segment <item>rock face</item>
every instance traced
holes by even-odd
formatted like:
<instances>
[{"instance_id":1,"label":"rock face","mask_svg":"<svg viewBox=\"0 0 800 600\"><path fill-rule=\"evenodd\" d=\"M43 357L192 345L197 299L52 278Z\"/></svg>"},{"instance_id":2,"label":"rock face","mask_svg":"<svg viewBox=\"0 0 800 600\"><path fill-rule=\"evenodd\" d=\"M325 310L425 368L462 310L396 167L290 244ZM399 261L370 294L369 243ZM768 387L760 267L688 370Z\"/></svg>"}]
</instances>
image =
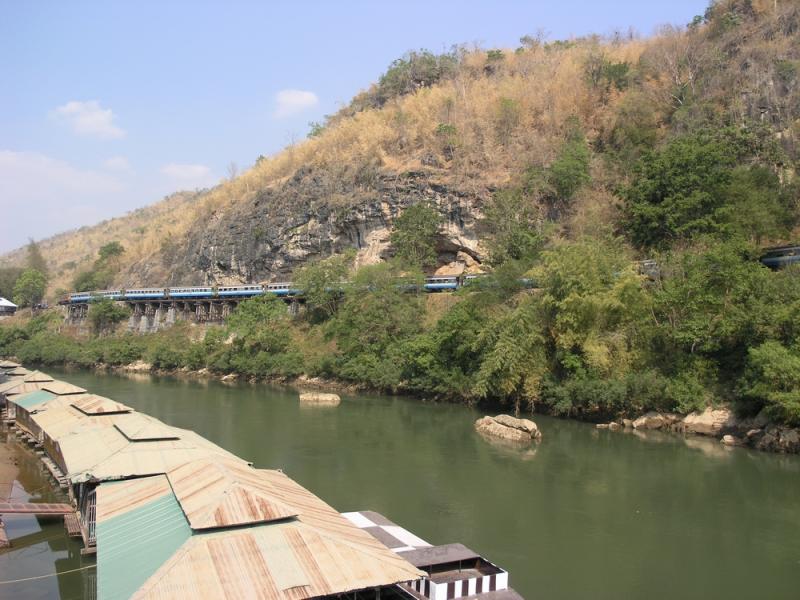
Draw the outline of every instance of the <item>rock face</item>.
<instances>
[{"instance_id":1,"label":"rock face","mask_svg":"<svg viewBox=\"0 0 800 600\"><path fill-rule=\"evenodd\" d=\"M357 249L357 264L377 262L391 254L389 235L393 221L406 207L421 201L431 202L443 216L442 233L437 244L440 264L449 263L457 273L481 263L481 258L476 231L483 199L480 195L463 193L428 181L422 174L408 173L401 175L379 170L363 182L354 176L350 182L340 174L317 168L300 168L289 180L251 194L194 224L185 245L178 251L172 271L174 280L211 283L274 281L286 280L297 267L310 259L323 258L350 248Z\"/></svg>"},{"instance_id":2,"label":"rock face","mask_svg":"<svg viewBox=\"0 0 800 600\"><path fill-rule=\"evenodd\" d=\"M717 436L725 430L736 426L732 412L726 408L717 408L707 407L702 413L694 412L686 416L683 421L684 429L687 433L695 433L704 435Z\"/></svg>"},{"instance_id":3,"label":"rock face","mask_svg":"<svg viewBox=\"0 0 800 600\"><path fill-rule=\"evenodd\" d=\"M524 443L541 439L542 435L537 426L533 421L526 419L519 419L506 415L501 414L494 417L488 416L478 419L475 423L475 429L480 433L490 437L507 441Z\"/></svg>"},{"instance_id":4,"label":"rock face","mask_svg":"<svg viewBox=\"0 0 800 600\"><path fill-rule=\"evenodd\" d=\"M299 394L300 402L305 405L324 406L330 406L334 407L339 405L342 399L336 394L330 393L308 392Z\"/></svg>"}]
</instances>

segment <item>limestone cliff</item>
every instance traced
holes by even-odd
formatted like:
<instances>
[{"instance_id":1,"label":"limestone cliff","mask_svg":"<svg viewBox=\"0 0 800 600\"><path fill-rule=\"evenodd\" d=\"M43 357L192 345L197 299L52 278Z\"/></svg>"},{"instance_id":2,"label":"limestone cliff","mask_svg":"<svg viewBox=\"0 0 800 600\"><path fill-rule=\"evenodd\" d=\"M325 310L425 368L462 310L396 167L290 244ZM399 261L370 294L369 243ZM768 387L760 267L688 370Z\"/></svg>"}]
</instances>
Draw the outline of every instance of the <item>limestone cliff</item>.
<instances>
[{"instance_id":1,"label":"limestone cliff","mask_svg":"<svg viewBox=\"0 0 800 600\"><path fill-rule=\"evenodd\" d=\"M383 170L368 186L339 186L333 201L330 188L342 182L333 182L324 170L308 167L299 169L288 181L260 191L251 197L218 211L209 219L195 223L174 261L174 272L180 280L213 284L253 281L278 281L288 279L296 268L308 260L333 254L352 248L357 250L357 263L362 264L376 262L390 255L389 235L393 219L407 206L423 201L431 202L442 213L444 225L438 245L439 263L456 271L477 267L483 258L478 236L483 198L428 181L422 173L406 173L399 175Z\"/></svg>"}]
</instances>

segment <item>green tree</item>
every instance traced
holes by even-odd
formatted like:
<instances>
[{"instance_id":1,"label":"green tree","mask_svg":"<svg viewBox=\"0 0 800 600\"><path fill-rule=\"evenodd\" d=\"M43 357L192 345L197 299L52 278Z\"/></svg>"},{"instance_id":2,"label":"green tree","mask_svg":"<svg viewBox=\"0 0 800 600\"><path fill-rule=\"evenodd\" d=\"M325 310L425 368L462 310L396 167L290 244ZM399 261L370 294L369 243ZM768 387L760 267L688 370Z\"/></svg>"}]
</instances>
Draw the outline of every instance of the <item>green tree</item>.
<instances>
[{"instance_id":1,"label":"green tree","mask_svg":"<svg viewBox=\"0 0 800 600\"><path fill-rule=\"evenodd\" d=\"M437 210L430 203L420 203L408 207L395 219L390 238L398 258L415 268L422 268L434 266L437 258L436 244L442 219Z\"/></svg>"},{"instance_id":2,"label":"green tree","mask_svg":"<svg viewBox=\"0 0 800 600\"><path fill-rule=\"evenodd\" d=\"M102 246L98 251L98 257L93 264L91 269L78 273L73 281L73 285L76 291L89 291L102 289L111 285L120 269L120 259L125 251L124 247L117 241L112 241Z\"/></svg>"},{"instance_id":3,"label":"green tree","mask_svg":"<svg viewBox=\"0 0 800 600\"><path fill-rule=\"evenodd\" d=\"M303 291L306 304L312 314L318 315L324 320L334 315L343 297L345 284L355 257L355 251L351 250L319 261L306 263L293 277L295 285Z\"/></svg>"},{"instance_id":4,"label":"green tree","mask_svg":"<svg viewBox=\"0 0 800 600\"><path fill-rule=\"evenodd\" d=\"M98 289L102 286L97 285L96 274L92 269L87 271L83 271L78 273L73 281L73 287L78 292L84 292Z\"/></svg>"},{"instance_id":5,"label":"green tree","mask_svg":"<svg viewBox=\"0 0 800 600\"><path fill-rule=\"evenodd\" d=\"M37 270L28 267L20 276L15 283L13 291L13 298L15 303L21 307L25 307L32 306L41 302L44 296L46 290L47 282L46 276Z\"/></svg>"},{"instance_id":6,"label":"green tree","mask_svg":"<svg viewBox=\"0 0 800 600\"><path fill-rule=\"evenodd\" d=\"M19 267L5 267L0 269L0 297L13 298L14 288L16 282L24 270Z\"/></svg>"},{"instance_id":7,"label":"green tree","mask_svg":"<svg viewBox=\"0 0 800 600\"><path fill-rule=\"evenodd\" d=\"M631 184L622 190L624 201L624 228L634 244L641 247L668 246L676 241L690 239L701 234L726 234L737 228L743 229L753 237L759 237L785 223L789 207L784 205L790 200L780 193L778 183L764 168L782 160L772 140L766 139L762 132L727 129L719 131L703 131L673 139L659 150L644 154L636 166ZM759 160L763 167L736 167L744 160ZM755 219L748 225L745 219Z\"/></svg>"},{"instance_id":8,"label":"green tree","mask_svg":"<svg viewBox=\"0 0 800 600\"><path fill-rule=\"evenodd\" d=\"M263 296L243 301L228 319L228 329L234 336L231 351L226 359L232 368L242 373L257 376L294 376L302 374L304 367L302 354L294 347L290 316L284 301L273 296Z\"/></svg>"},{"instance_id":9,"label":"green tree","mask_svg":"<svg viewBox=\"0 0 800 600\"><path fill-rule=\"evenodd\" d=\"M648 308L648 299L641 282L619 241L582 240L558 246L542 253L542 262L529 272L537 283L538 294L522 294L514 310L489 325L483 335L483 343L489 348L478 375L477 390L479 395L513 399L518 408L522 400L532 404L540 400L542 387L548 378L608 379L623 377L637 362L637 330Z\"/></svg>"},{"instance_id":10,"label":"green tree","mask_svg":"<svg viewBox=\"0 0 800 600\"><path fill-rule=\"evenodd\" d=\"M95 333L101 333L113 327L126 319L130 316L130 310L125 306L106 298L92 302L89 311L89 320Z\"/></svg>"},{"instance_id":11,"label":"green tree","mask_svg":"<svg viewBox=\"0 0 800 600\"><path fill-rule=\"evenodd\" d=\"M125 252L125 250L121 243L117 241L112 241L102 246L98 251L99 260L105 262L120 256Z\"/></svg>"},{"instance_id":12,"label":"green tree","mask_svg":"<svg viewBox=\"0 0 800 600\"><path fill-rule=\"evenodd\" d=\"M430 86L455 72L457 64L457 58L451 54L436 55L426 50L412 51L392 62L388 69L380 78L375 95L377 106L381 106L390 99L395 97L413 92L420 88Z\"/></svg>"},{"instance_id":13,"label":"green tree","mask_svg":"<svg viewBox=\"0 0 800 600\"><path fill-rule=\"evenodd\" d=\"M40 250L38 243L32 239L30 239L27 248L27 266L29 269L33 269L41 273L47 278L49 272L46 261Z\"/></svg>"},{"instance_id":14,"label":"green tree","mask_svg":"<svg viewBox=\"0 0 800 600\"><path fill-rule=\"evenodd\" d=\"M778 239L786 237L797 220L796 212L797 206L795 186L783 186L775 172L763 166L755 165L735 168L730 175L730 180L724 191L726 198L726 204L720 211L720 219L730 224L731 231L741 234L759 246L765 239Z\"/></svg>"},{"instance_id":15,"label":"green tree","mask_svg":"<svg viewBox=\"0 0 800 600\"><path fill-rule=\"evenodd\" d=\"M422 282L421 274L410 276L402 273L397 265L389 263L361 267L356 274L351 285L346 291L345 300L336 315L326 326L328 336L335 340L339 354L337 374L344 379L364 382L380 388L396 388L401 382L402 366L397 354L400 344L421 332L424 307L423 294L413 292L420 289Z\"/></svg>"},{"instance_id":16,"label":"green tree","mask_svg":"<svg viewBox=\"0 0 800 600\"><path fill-rule=\"evenodd\" d=\"M558 155L548 168L547 173L547 180L553 192L555 202L568 203L579 189L590 182L591 178L589 170L591 154L583 134L577 125L572 125L567 138Z\"/></svg>"},{"instance_id":17,"label":"green tree","mask_svg":"<svg viewBox=\"0 0 800 600\"><path fill-rule=\"evenodd\" d=\"M741 397L750 404L747 408L749 412L755 412L763 406L767 414L775 419L795 426L800 425L800 354L795 350L790 350L776 341L768 341L749 350L747 368L740 384Z\"/></svg>"},{"instance_id":18,"label":"green tree","mask_svg":"<svg viewBox=\"0 0 800 600\"><path fill-rule=\"evenodd\" d=\"M483 225L486 229L490 264L496 267L510 261L530 260L536 257L543 246L544 240L539 212L534 204L519 188L495 192L485 209Z\"/></svg>"}]
</instances>

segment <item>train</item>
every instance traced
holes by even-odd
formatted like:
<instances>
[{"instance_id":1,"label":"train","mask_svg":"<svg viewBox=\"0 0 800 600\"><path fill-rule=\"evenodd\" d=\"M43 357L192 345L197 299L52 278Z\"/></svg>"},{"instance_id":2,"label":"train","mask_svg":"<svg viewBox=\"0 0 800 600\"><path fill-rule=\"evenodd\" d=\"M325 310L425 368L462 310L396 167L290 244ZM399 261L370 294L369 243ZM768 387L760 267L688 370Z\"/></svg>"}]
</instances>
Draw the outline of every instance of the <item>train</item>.
<instances>
[{"instance_id":1,"label":"train","mask_svg":"<svg viewBox=\"0 0 800 600\"><path fill-rule=\"evenodd\" d=\"M760 262L771 269L775 270L795 264L800 263L800 246L781 246L783 247L768 248L765 253L760 258Z\"/></svg>"},{"instance_id":2,"label":"train","mask_svg":"<svg viewBox=\"0 0 800 600\"><path fill-rule=\"evenodd\" d=\"M110 290L99 290L69 293L59 304L80 304L102 299L120 301L169 300L237 299L248 298L269 294L283 298L301 297L304 292L291 282L280 282L278 283L233 285L229 286L200 286L196 287L138 288ZM425 278L422 289L427 292L453 291L475 282L483 275L472 274L455 276L433 276ZM418 286L405 284L402 288L412 288L416 290ZM522 285L528 287L527 280L522 280Z\"/></svg>"}]
</instances>

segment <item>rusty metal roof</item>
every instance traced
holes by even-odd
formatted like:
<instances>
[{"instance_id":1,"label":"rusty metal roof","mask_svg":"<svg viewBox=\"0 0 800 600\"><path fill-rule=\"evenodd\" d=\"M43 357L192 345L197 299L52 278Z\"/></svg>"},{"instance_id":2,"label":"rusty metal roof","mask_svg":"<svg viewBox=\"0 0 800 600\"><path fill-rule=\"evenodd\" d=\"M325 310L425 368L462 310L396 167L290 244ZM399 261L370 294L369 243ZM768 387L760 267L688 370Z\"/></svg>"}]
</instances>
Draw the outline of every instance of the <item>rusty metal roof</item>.
<instances>
[{"instance_id":1,"label":"rusty metal roof","mask_svg":"<svg viewBox=\"0 0 800 600\"><path fill-rule=\"evenodd\" d=\"M54 380L51 376L47 375L47 374L37 370L29 373L23 377L23 381L27 383L36 383L53 382Z\"/></svg>"},{"instance_id":2,"label":"rusty metal roof","mask_svg":"<svg viewBox=\"0 0 800 600\"><path fill-rule=\"evenodd\" d=\"M66 382L56 380L43 385L43 388L57 395L69 395L82 393L86 393L87 390Z\"/></svg>"},{"instance_id":3,"label":"rusty metal roof","mask_svg":"<svg viewBox=\"0 0 800 600\"><path fill-rule=\"evenodd\" d=\"M17 377L26 375L30 372L23 367L19 366L5 372L7 376L12 376Z\"/></svg>"},{"instance_id":4,"label":"rusty metal roof","mask_svg":"<svg viewBox=\"0 0 800 600\"><path fill-rule=\"evenodd\" d=\"M296 517L243 527L196 531L131 597L140 599L229 598L301 599L393 584L417 579L425 574L352 524L320 499L281 472L253 469L246 478L269 490L270 498L298 510ZM191 505L191 499L177 498L185 512ZM167 475L177 496L175 479ZM102 578L104 566L100 563L98 576ZM236 471L245 471L251 467L240 467ZM182 473L187 477L191 470Z\"/></svg>"},{"instance_id":5,"label":"rusty metal roof","mask_svg":"<svg viewBox=\"0 0 800 600\"><path fill-rule=\"evenodd\" d=\"M242 460L191 431L173 428L179 439L131 441L116 427L132 414L123 414L116 417L112 427L103 427L77 431L58 440L59 446L69 479L74 483L91 480L111 480L165 473L187 462L203 459L211 455L218 455L247 464Z\"/></svg>"},{"instance_id":6,"label":"rusty metal roof","mask_svg":"<svg viewBox=\"0 0 800 600\"><path fill-rule=\"evenodd\" d=\"M126 419L119 420L115 423L115 427L130 441L176 440L180 437L177 429L168 426L156 419L147 415L140 413L133 413Z\"/></svg>"},{"instance_id":7,"label":"rusty metal roof","mask_svg":"<svg viewBox=\"0 0 800 600\"><path fill-rule=\"evenodd\" d=\"M133 409L123 404L99 395L89 394L78 396L71 404L76 408L87 415L95 415L113 413L124 413L131 412Z\"/></svg>"},{"instance_id":8,"label":"rusty metal roof","mask_svg":"<svg viewBox=\"0 0 800 600\"><path fill-rule=\"evenodd\" d=\"M182 465L167 474L175 494L192 528L196 530L272 521L297 516L298 510L277 497L269 480L260 471L240 462L211 457Z\"/></svg>"},{"instance_id":9,"label":"rusty metal roof","mask_svg":"<svg viewBox=\"0 0 800 600\"><path fill-rule=\"evenodd\" d=\"M7 399L12 400L13 398L39 390L43 389L48 383L27 383L18 379L17 381L13 381L7 382L0 387L0 393L5 393ZM3 387L9 384L8 388ZM14 385L9 385L10 384L16 384Z\"/></svg>"}]
</instances>

